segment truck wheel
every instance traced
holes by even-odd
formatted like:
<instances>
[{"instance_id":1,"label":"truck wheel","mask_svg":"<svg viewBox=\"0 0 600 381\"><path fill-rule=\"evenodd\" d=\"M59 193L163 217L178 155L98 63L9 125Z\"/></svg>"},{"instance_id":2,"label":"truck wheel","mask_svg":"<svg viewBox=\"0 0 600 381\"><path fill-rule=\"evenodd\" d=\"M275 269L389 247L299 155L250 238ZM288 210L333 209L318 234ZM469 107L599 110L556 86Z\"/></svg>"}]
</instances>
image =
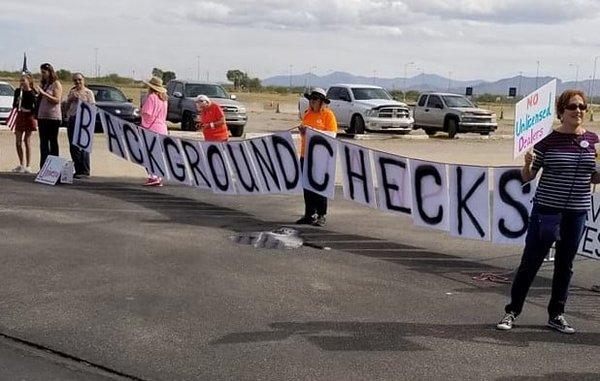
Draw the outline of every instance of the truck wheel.
<instances>
[{"instance_id":1,"label":"truck wheel","mask_svg":"<svg viewBox=\"0 0 600 381\"><path fill-rule=\"evenodd\" d=\"M456 120L454 119L449 119L447 122L447 130L449 138L452 139L455 137L458 131L458 124Z\"/></svg>"},{"instance_id":2,"label":"truck wheel","mask_svg":"<svg viewBox=\"0 0 600 381\"><path fill-rule=\"evenodd\" d=\"M352 118L351 125L351 131L355 133L356 134L364 134L365 132L365 124L363 119L361 116L357 115Z\"/></svg>"},{"instance_id":3,"label":"truck wheel","mask_svg":"<svg viewBox=\"0 0 600 381\"><path fill-rule=\"evenodd\" d=\"M433 136L435 135L437 131L433 129L426 128L425 130L424 128L425 133L429 136Z\"/></svg>"},{"instance_id":4,"label":"truck wheel","mask_svg":"<svg viewBox=\"0 0 600 381\"><path fill-rule=\"evenodd\" d=\"M244 126L228 126L229 131L230 131L232 136L235 137L240 137L243 135L244 131Z\"/></svg>"},{"instance_id":5,"label":"truck wheel","mask_svg":"<svg viewBox=\"0 0 600 381\"><path fill-rule=\"evenodd\" d=\"M184 112L184 113L181 120L181 130L184 131L191 131L195 130L195 122L190 112Z\"/></svg>"}]
</instances>

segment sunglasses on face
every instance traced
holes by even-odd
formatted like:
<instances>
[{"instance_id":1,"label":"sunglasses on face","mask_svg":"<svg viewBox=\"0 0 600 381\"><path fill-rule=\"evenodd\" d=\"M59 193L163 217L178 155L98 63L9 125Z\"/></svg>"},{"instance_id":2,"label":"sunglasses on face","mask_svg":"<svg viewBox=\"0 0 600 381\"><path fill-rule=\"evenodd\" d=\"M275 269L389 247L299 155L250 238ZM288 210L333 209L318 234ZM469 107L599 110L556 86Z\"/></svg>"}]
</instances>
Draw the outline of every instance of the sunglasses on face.
<instances>
[{"instance_id":1,"label":"sunglasses on face","mask_svg":"<svg viewBox=\"0 0 600 381\"><path fill-rule=\"evenodd\" d=\"M568 110L573 111L579 109L580 111L584 111L587 110L587 104L583 103L573 103L565 106L565 109Z\"/></svg>"},{"instance_id":2,"label":"sunglasses on face","mask_svg":"<svg viewBox=\"0 0 600 381\"><path fill-rule=\"evenodd\" d=\"M76 83L81 82L84 80L82 79L74 79L73 81Z\"/></svg>"}]
</instances>

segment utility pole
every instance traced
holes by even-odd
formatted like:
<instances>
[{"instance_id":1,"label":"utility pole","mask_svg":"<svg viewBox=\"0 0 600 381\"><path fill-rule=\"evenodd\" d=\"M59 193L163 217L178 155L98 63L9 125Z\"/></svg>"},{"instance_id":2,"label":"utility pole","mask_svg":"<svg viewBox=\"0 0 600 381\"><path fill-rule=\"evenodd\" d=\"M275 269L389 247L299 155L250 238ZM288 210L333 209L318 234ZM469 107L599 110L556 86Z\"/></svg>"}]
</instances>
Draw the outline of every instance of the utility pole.
<instances>
[{"instance_id":1,"label":"utility pole","mask_svg":"<svg viewBox=\"0 0 600 381\"><path fill-rule=\"evenodd\" d=\"M520 96L521 92L522 79L523 73L522 71L519 71L519 79L517 93L517 99Z\"/></svg>"},{"instance_id":2,"label":"utility pole","mask_svg":"<svg viewBox=\"0 0 600 381\"><path fill-rule=\"evenodd\" d=\"M540 62L539 60L535 61L537 62L536 79L536 91L539 87L539 76Z\"/></svg>"},{"instance_id":3,"label":"utility pole","mask_svg":"<svg viewBox=\"0 0 600 381\"><path fill-rule=\"evenodd\" d=\"M94 74L96 78L99 77L98 59L98 48L94 48L95 52L94 70Z\"/></svg>"},{"instance_id":4,"label":"utility pole","mask_svg":"<svg viewBox=\"0 0 600 381\"><path fill-rule=\"evenodd\" d=\"M403 95L403 100L405 103L406 99L407 85L407 78L408 72L407 72L409 64L410 65L414 65L414 62L409 62L404 64L404 76Z\"/></svg>"},{"instance_id":5,"label":"utility pole","mask_svg":"<svg viewBox=\"0 0 600 381\"><path fill-rule=\"evenodd\" d=\"M197 58L197 80L200 81L200 56L195 57Z\"/></svg>"},{"instance_id":6,"label":"utility pole","mask_svg":"<svg viewBox=\"0 0 600 381\"><path fill-rule=\"evenodd\" d=\"M596 56L594 59L593 73L592 78L590 94L590 101L593 105L593 100L595 88L594 85L595 85L595 81L597 65L597 61L600 56Z\"/></svg>"},{"instance_id":7,"label":"utility pole","mask_svg":"<svg viewBox=\"0 0 600 381\"><path fill-rule=\"evenodd\" d=\"M577 88L578 84L579 69L579 65L576 63L569 63L569 66L575 66L576 70L575 86L573 87Z\"/></svg>"}]
</instances>

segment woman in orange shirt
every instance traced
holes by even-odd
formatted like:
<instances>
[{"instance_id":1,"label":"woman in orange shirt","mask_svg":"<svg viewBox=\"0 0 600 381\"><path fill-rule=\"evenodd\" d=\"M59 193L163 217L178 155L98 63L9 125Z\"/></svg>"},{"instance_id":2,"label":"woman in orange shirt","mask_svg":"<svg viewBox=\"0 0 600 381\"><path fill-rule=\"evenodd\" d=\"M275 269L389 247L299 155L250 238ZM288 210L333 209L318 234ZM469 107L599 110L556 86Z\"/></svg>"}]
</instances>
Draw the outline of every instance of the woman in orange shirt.
<instances>
[{"instance_id":1,"label":"woman in orange shirt","mask_svg":"<svg viewBox=\"0 0 600 381\"><path fill-rule=\"evenodd\" d=\"M301 138L301 154L300 161L302 166L304 165L305 141L306 126L315 129L335 137L337 130L337 122L334 113L325 105L331 103L326 97L326 92L321 88L313 88L310 93L303 94L309 101L309 107L305 114L299 127ZM305 211L303 217L296 221L297 224L310 224L316 226L326 226L327 198L314 192L304 189Z\"/></svg>"},{"instance_id":2,"label":"woman in orange shirt","mask_svg":"<svg viewBox=\"0 0 600 381\"><path fill-rule=\"evenodd\" d=\"M196 98L196 106L198 113L198 129L202 131L206 141L214 141L219 142L228 141L229 136L224 113L220 106L216 103L211 101L206 95L198 95Z\"/></svg>"}]
</instances>

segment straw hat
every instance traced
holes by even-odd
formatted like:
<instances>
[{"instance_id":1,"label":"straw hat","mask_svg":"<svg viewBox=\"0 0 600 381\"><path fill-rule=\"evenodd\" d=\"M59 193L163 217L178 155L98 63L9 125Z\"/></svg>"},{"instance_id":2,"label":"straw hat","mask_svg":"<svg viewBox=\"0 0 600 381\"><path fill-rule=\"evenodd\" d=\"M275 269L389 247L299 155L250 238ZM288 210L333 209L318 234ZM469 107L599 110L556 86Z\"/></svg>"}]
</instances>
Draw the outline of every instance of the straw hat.
<instances>
[{"instance_id":1,"label":"straw hat","mask_svg":"<svg viewBox=\"0 0 600 381\"><path fill-rule=\"evenodd\" d=\"M167 90L163 87L163 80L159 78L154 76L148 81L143 81L144 84L150 88L160 93L166 93Z\"/></svg>"}]
</instances>

